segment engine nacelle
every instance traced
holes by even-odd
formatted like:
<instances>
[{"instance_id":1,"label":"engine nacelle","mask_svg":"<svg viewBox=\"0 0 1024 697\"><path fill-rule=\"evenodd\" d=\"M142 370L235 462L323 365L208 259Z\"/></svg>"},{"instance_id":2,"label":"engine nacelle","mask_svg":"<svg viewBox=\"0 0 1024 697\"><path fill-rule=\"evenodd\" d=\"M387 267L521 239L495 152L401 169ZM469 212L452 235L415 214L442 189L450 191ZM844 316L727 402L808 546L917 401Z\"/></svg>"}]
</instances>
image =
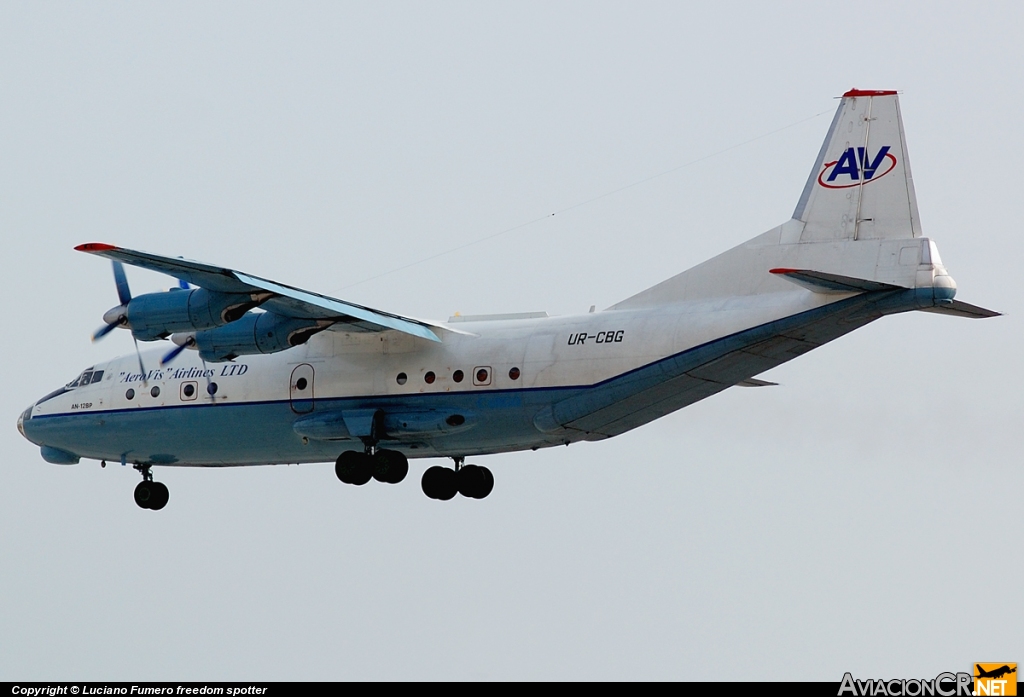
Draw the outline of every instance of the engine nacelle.
<instances>
[{"instance_id":1,"label":"engine nacelle","mask_svg":"<svg viewBox=\"0 0 1024 697\"><path fill-rule=\"evenodd\" d=\"M241 355L266 354L279 352L304 343L314 334L330 326L331 322L306 319L288 318L271 312L249 313L224 327L197 332L194 336L195 346L199 351L202 359L211 362L227 361Z\"/></svg>"},{"instance_id":2,"label":"engine nacelle","mask_svg":"<svg viewBox=\"0 0 1024 697\"><path fill-rule=\"evenodd\" d=\"M152 341L164 338L173 333L207 330L233 322L244 316L246 312L260 304L261 299L255 299L249 294L233 294L214 292L199 288L189 290L177 289L165 292L147 294L135 297L129 302L124 317L135 338L142 341Z\"/></svg>"}]
</instances>

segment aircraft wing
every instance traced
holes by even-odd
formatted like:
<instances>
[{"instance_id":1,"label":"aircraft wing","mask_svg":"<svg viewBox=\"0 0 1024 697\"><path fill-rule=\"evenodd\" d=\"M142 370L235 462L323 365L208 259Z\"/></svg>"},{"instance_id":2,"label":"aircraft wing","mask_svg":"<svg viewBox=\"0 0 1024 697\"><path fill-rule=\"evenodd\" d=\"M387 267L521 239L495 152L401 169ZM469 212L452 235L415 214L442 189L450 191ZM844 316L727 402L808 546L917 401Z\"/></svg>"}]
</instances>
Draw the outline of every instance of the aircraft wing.
<instances>
[{"instance_id":1,"label":"aircraft wing","mask_svg":"<svg viewBox=\"0 0 1024 697\"><path fill-rule=\"evenodd\" d=\"M89 253L168 275L207 290L225 293L244 293L271 294L260 307L286 317L302 319L328 320L343 325L348 325L358 331L382 331L391 329L432 341L441 342L430 323L385 312L321 295L230 269L178 258L171 258L101 243L90 243L77 246L75 250Z\"/></svg>"}]
</instances>

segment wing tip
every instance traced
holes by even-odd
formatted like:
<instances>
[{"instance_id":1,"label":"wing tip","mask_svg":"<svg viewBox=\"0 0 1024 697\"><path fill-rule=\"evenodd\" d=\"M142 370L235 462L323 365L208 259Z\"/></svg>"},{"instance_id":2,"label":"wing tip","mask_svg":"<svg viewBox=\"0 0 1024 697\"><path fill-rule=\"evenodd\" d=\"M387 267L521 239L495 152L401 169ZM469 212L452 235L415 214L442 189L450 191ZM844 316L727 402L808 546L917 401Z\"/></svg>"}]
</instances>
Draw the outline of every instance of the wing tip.
<instances>
[{"instance_id":1,"label":"wing tip","mask_svg":"<svg viewBox=\"0 0 1024 697\"><path fill-rule=\"evenodd\" d=\"M104 243L85 243L74 247L74 250L82 252L93 253L117 250L116 246Z\"/></svg>"}]
</instances>

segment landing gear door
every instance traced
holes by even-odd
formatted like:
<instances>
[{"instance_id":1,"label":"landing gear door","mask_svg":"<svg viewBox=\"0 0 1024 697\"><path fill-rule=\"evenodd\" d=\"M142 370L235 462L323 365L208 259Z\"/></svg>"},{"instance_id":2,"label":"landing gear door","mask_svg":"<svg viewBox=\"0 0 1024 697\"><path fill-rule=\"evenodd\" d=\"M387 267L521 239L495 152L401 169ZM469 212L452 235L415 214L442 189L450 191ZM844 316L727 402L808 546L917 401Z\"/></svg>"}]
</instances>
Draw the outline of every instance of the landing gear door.
<instances>
[{"instance_id":1,"label":"landing gear door","mask_svg":"<svg viewBox=\"0 0 1024 697\"><path fill-rule=\"evenodd\" d=\"M290 404L294 413L307 413L313 411L314 407L314 368L308 364L300 364L292 371L290 379Z\"/></svg>"}]
</instances>

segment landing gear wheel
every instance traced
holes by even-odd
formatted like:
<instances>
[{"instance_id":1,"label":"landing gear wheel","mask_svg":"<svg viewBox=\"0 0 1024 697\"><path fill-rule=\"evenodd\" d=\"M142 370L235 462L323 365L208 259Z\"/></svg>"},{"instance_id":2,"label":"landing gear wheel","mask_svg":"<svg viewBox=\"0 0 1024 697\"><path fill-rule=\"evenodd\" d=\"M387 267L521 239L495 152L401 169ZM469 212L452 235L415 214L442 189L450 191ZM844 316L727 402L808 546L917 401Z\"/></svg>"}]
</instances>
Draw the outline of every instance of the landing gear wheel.
<instances>
[{"instance_id":1,"label":"landing gear wheel","mask_svg":"<svg viewBox=\"0 0 1024 697\"><path fill-rule=\"evenodd\" d=\"M404 480L409 470L408 460L404 454L398 451L382 449L373 454L373 478L382 483L397 484Z\"/></svg>"},{"instance_id":2,"label":"landing gear wheel","mask_svg":"<svg viewBox=\"0 0 1024 697\"><path fill-rule=\"evenodd\" d=\"M493 490L494 482L493 476L488 468L476 465L464 465L457 473L457 482L459 494L469 498L483 499Z\"/></svg>"},{"instance_id":3,"label":"landing gear wheel","mask_svg":"<svg viewBox=\"0 0 1024 697\"><path fill-rule=\"evenodd\" d=\"M150 510L159 510L166 506L169 499L169 490L163 483L157 482L151 482L150 485L152 492L152 497L149 504Z\"/></svg>"},{"instance_id":4,"label":"landing gear wheel","mask_svg":"<svg viewBox=\"0 0 1024 697\"><path fill-rule=\"evenodd\" d=\"M454 497L458 490L456 471L452 469L436 466L432 466L425 471L421 480L422 490L428 497L437 500L449 500Z\"/></svg>"},{"instance_id":5,"label":"landing gear wheel","mask_svg":"<svg viewBox=\"0 0 1024 697\"><path fill-rule=\"evenodd\" d=\"M374 462L370 455L356 451L345 451L337 458L335 470L337 477L344 483L356 485L362 485L367 483L373 475L374 469Z\"/></svg>"},{"instance_id":6,"label":"landing gear wheel","mask_svg":"<svg viewBox=\"0 0 1024 697\"><path fill-rule=\"evenodd\" d=\"M153 483L148 481L143 481L138 484L134 491L134 498L136 503L140 508L147 509L151 509L154 498L154 490Z\"/></svg>"},{"instance_id":7,"label":"landing gear wheel","mask_svg":"<svg viewBox=\"0 0 1024 697\"><path fill-rule=\"evenodd\" d=\"M151 465L145 464L136 464L132 466L142 475L143 481L138 484L134 491L134 498L136 503L140 508L152 510L159 510L166 506L169 499L169 490L164 484L153 481Z\"/></svg>"}]
</instances>

